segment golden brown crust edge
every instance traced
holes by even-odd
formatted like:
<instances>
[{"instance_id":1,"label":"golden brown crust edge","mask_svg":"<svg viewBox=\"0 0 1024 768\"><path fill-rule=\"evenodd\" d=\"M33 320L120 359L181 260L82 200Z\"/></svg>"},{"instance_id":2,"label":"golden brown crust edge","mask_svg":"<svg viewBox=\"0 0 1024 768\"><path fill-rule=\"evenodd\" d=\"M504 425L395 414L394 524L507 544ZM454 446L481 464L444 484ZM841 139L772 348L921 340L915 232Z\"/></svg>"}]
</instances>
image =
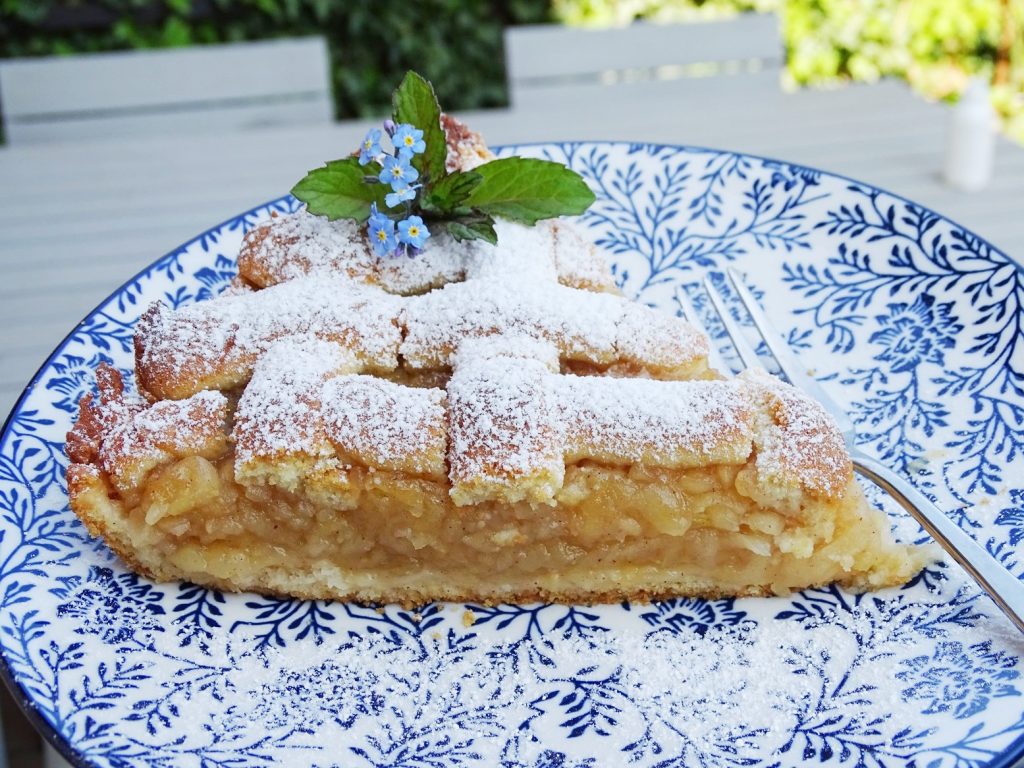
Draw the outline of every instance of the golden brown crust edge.
<instances>
[{"instance_id":1,"label":"golden brown crust edge","mask_svg":"<svg viewBox=\"0 0 1024 768\"><path fill-rule=\"evenodd\" d=\"M120 518L109 511L116 508L110 497L110 489L100 470L89 464L70 464L66 476L71 509L85 526L91 537L99 538L133 571L148 578L159 581L173 581L178 579L160 573L146 566L136 555L135 548L126 533L120 529Z\"/></svg>"}]
</instances>

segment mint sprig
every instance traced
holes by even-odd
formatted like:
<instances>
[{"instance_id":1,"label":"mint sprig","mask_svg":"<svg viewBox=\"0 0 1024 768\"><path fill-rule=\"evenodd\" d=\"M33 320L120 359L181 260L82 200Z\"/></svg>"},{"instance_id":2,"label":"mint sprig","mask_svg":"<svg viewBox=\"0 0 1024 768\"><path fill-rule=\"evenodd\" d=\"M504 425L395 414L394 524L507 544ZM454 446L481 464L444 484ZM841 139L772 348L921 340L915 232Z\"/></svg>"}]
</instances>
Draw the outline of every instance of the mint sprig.
<instances>
[{"instance_id":1,"label":"mint sprig","mask_svg":"<svg viewBox=\"0 0 1024 768\"><path fill-rule=\"evenodd\" d=\"M379 254L402 252L415 255L430 236L430 227L438 225L458 241L478 239L496 245L495 216L533 226L540 220L583 213L596 198L581 176L562 164L544 160L514 157L493 160L468 171L446 171L447 141L441 122L441 110L431 84L415 72L408 73L393 94L394 119L385 122L384 129L394 145L391 153L381 146L383 138L380 128L369 131L358 156L335 161L309 172L291 191L296 198L305 203L309 212L332 220L347 218L362 222L368 220L372 243Z\"/></svg>"},{"instance_id":2,"label":"mint sprig","mask_svg":"<svg viewBox=\"0 0 1024 768\"><path fill-rule=\"evenodd\" d=\"M378 174L381 166L371 167L360 166L355 156L341 160L330 161L323 167L310 172L291 190L293 196L305 203L310 213L325 216L331 221L343 218L353 219L359 222L366 221L371 211L371 204L376 203L378 207L384 206L384 198L387 188L379 184L369 184L364 181L368 173Z\"/></svg>"},{"instance_id":3,"label":"mint sprig","mask_svg":"<svg viewBox=\"0 0 1024 768\"><path fill-rule=\"evenodd\" d=\"M394 122L399 124L406 123L423 130L426 147L425 152L414 157L412 163L426 180L425 185L432 181L438 181L444 176L447 153L446 138L440 122L441 110L432 85L419 74L409 71L393 94Z\"/></svg>"},{"instance_id":4,"label":"mint sprig","mask_svg":"<svg viewBox=\"0 0 1024 768\"><path fill-rule=\"evenodd\" d=\"M467 199L483 181L483 176L473 171L466 172L456 171L445 176L430 187L423 197L422 204L424 210L441 214L457 215L460 210L467 208L464 204Z\"/></svg>"},{"instance_id":5,"label":"mint sprig","mask_svg":"<svg viewBox=\"0 0 1024 768\"><path fill-rule=\"evenodd\" d=\"M482 177L482 182L476 186L464 201L465 205L481 212L531 225L542 219L581 214L594 202L595 196L580 175L561 164L546 160L511 157L492 161L474 169L474 173Z\"/></svg>"}]
</instances>

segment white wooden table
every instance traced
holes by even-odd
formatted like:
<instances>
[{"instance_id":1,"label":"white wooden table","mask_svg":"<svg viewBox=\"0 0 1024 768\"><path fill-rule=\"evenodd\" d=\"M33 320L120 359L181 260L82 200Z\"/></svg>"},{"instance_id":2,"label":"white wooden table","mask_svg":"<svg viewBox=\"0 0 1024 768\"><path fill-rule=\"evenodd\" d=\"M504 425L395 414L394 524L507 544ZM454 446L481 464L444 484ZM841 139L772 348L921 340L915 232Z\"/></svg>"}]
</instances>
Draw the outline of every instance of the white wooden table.
<instances>
[{"instance_id":1,"label":"white wooden table","mask_svg":"<svg viewBox=\"0 0 1024 768\"><path fill-rule=\"evenodd\" d=\"M357 122L325 126L0 148L0 417L8 412L37 367L74 324L125 279L183 241L238 212L285 193L307 170L351 150L370 124ZM774 75L738 78L721 77L686 83L686 99L679 96L680 83L652 81L618 86L582 85L569 103L563 98L516 109L462 115L493 144L570 139L611 139L683 143L732 149L781 158L852 176L925 204L983 235L1010 254L1024 259L1024 148L1000 142L992 187L974 196L953 192L939 182L948 107L923 102L898 83L852 87L841 91L780 94Z\"/></svg>"}]
</instances>

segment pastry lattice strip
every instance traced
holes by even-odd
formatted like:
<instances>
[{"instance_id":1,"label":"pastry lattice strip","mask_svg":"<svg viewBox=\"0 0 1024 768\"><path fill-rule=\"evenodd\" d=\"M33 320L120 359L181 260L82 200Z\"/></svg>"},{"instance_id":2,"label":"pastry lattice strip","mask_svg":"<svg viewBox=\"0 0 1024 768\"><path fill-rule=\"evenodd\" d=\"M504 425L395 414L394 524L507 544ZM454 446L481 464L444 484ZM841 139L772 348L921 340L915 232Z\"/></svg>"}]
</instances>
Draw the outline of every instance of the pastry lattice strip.
<instances>
[{"instance_id":1,"label":"pastry lattice strip","mask_svg":"<svg viewBox=\"0 0 1024 768\"><path fill-rule=\"evenodd\" d=\"M173 311L157 303L141 317L136 334L137 376L143 388L158 398L182 398L204 389L231 389L246 384L259 357L277 340L290 336L313 336L333 343L356 358L367 372L384 373L400 369L427 370L448 367L451 355L465 338L514 334L533 337L553 343L564 361L651 375L661 378L695 378L706 374L708 345L704 336L683 320L613 295L573 289L551 282L516 290L503 280L482 279L456 283L420 296L399 297L372 286L314 275L251 293L225 296Z\"/></svg>"},{"instance_id":2,"label":"pastry lattice strip","mask_svg":"<svg viewBox=\"0 0 1024 768\"><path fill-rule=\"evenodd\" d=\"M360 374L358 362L334 345L314 338L293 338L276 343L260 361L235 415L236 475L241 482L269 483L295 490L309 483L343 491L345 468L355 465L441 479L448 472L453 500L464 505L490 500L551 503L561 487L566 464L589 460L612 465L641 464L669 469L750 464L750 495L794 506L803 492L830 498L847 486L851 472L840 434L819 406L791 388L764 374L749 374L737 379L677 382L558 374L555 348L531 339L471 339L460 349L447 390L409 387Z\"/></svg>"},{"instance_id":3,"label":"pastry lattice strip","mask_svg":"<svg viewBox=\"0 0 1024 768\"><path fill-rule=\"evenodd\" d=\"M417 294L453 282L482 277L513 276L518 280L555 281L571 287L595 291L618 292L604 257L568 221L545 221L532 228L499 219L494 225L499 242L494 246L477 241L457 242L441 229L431 234L430 247L414 258L379 259L374 253L365 234L365 225L349 220L328 221L302 210L292 215L278 216L246 233L238 258L239 275L251 285L262 288L315 273L341 276L359 283L373 284L397 294Z\"/></svg>"}]
</instances>

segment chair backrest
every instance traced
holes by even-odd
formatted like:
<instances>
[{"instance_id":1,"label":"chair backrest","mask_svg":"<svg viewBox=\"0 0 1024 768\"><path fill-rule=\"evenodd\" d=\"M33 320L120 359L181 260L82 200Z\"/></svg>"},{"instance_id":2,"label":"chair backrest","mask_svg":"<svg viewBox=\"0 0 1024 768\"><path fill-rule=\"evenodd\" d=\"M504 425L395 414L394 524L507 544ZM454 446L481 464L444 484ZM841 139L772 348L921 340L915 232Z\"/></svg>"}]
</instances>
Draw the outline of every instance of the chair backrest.
<instances>
[{"instance_id":1,"label":"chair backrest","mask_svg":"<svg viewBox=\"0 0 1024 768\"><path fill-rule=\"evenodd\" d=\"M719 21L669 24L638 22L627 27L595 30L551 25L521 26L507 29L505 35L507 70L513 108L530 99L535 93L594 83L610 84L640 80L681 78L728 73L757 72L780 69L784 61L778 16L750 13Z\"/></svg>"},{"instance_id":2,"label":"chair backrest","mask_svg":"<svg viewBox=\"0 0 1024 768\"><path fill-rule=\"evenodd\" d=\"M0 61L0 103L7 142L14 144L177 132L196 132L294 123L327 122L333 119L328 53L323 38L307 38L200 46L187 48L92 54Z\"/></svg>"}]
</instances>

